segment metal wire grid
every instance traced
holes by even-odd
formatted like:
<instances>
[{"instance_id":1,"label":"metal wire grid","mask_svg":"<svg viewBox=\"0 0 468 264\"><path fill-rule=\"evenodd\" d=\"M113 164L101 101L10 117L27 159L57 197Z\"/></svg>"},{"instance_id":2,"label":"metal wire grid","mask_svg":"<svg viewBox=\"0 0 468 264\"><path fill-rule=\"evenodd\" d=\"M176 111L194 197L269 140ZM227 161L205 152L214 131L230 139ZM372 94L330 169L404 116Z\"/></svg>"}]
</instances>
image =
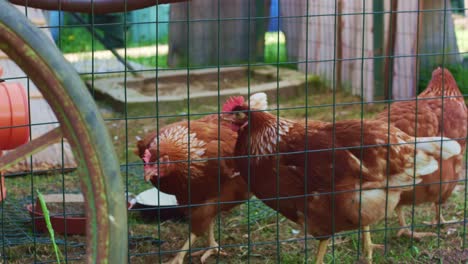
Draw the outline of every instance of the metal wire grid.
<instances>
[{"instance_id":1,"label":"metal wire grid","mask_svg":"<svg viewBox=\"0 0 468 264\"><path fill-rule=\"evenodd\" d=\"M2 257L4 263L11 261L9 248L17 246L22 246L25 252L23 254L25 259L35 258L31 252L26 252L25 248L34 247L41 244L50 245L52 244L49 238L32 232L31 217L23 206L29 201L26 199L21 200L5 200L2 207L1 212L3 220L0 228L2 235L1 248L2 246ZM57 239L55 243L66 248L76 248L74 252L78 251L80 253L68 254L68 260L79 260L84 253L85 249L85 244L80 242L72 241L68 240L66 239Z\"/></svg>"},{"instance_id":2,"label":"metal wire grid","mask_svg":"<svg viewBox=\"0 0 468 264\"><path fill-rule=\"evenodd\" d=\"M337 107L356 105L360 106L361 120L364 120L364 107L369 104L387 104L388 106L395 101L410 101L415 99L391 100L375 100L371 102L364 102L366 101L343 103L337 101L335 92L333 94L332 104L311 105L308 99L310 93L308 79L309 75L307 70L309 64L318 62L325 63L333 63L333 71L332 75L336 76L336 65L338 61L348 61L357 60L361 61L362 68L365 60L369 60L376 59L376 57L366 57L364 51L364 46L362 46L362 56L359 58L341 59L337 59L336 48L333 58L326 60L303 60L280 62L277 55L277 62L272 65L281 66L289 65L293 63L305 65L305 98L303 106L284 107L280 107L279 78L277 73L277 80L278 88L276 91L276 106L268 111L275 111L278 119L281 111L296 109L304 109L306 124L311 117L308 111L310 109L332 107L333 117L332 122L336 122L337 111ZM143 116L130 116L126 107L123 118L109 118L105 121L125 121L125 131L129 131L129 120L157 119L155 129L159 131L160 125L158 120L162 118L185 117L190 121L193 118L209 114L220 114L222 101L220 99L220 92L218 89L218 111L214 112L200 113L191 113L190 100L187 101L187 113L182 115L174 114L160 115L158 109L159 105L158 91L155 96L155 105L156 111L154 114L150 114ZM156 35L158 35L157 23L186 23L187 27L187 35L189 34L191 23L202 22L206 22L217 23L219 29L221 27L221 22L226 21L247 20L250 29L252 20L265 19L269 17L260 17L252 18L249 9L249 14L247 18L220 18L221 0L218 0L218 19L191 19L176 21L160 21L155 24ZM210 68L218 69L218 88L219 86L220 69L224 67L232 67L245 66L249 69L253 67L272 64L260 62L251 61L249 56L249 60L245 63L239 63L228 65L221 65L219 57L222 51L218 48L217 52L218 62L216 66L190 66L189 56L187 56L187 66L174 69L185 69L188 76L192 70L203 68L203 69ZM280 227L280 218L279 214L273 211L265 209L265 215L261 214L260 218L255 218L250 212L257 210L255 207L256 202L247 199L247 230L250 235L250 225L260 219L269 217L275 214L276 228L278 231ZM279 19L298 18L305 19L307 22L311 17L324 16L333 16L335 23L335 30L338 23L338 16L352 15L371 15L375 13L360 12L345 14L338 14L337 10L338 6L341 1L335 1L335 14L325 14L311 15L307 13L305 16L278 16L278 25ZM48 240L43 238L39 239L34 236L31 238L27 238L19 236L16 243L13 235L10 239L6 233L3 237L3 250L7 246L11 246L26 243L33 243L34 245ZM142 164L132 164L129 158L128 151L125 151L125 164L123 164L123 169L126 175L125 180L128 187L131 181L131 174L137 175L142 172L135 172ZM28 219L23 215L16 213L5 213L11 205L7 201L2 204L2 215L4 219L2 223L7 224L13 224L20 219ZM159 68L157 59L155 69L141 70L130 70L106 72L107 73L120 73L124 74L125 84L129 73L137 73L146 71L155 73L155 78L158 79L159 72L166 70ZM331 236L332 240L332 248L335 248L335 237L352 234L358 234L358 249L356 253L356 258L360 258L360 252L359 254L361 230L345 232ZM392 56L392 58L417 57L441 55L445 57L446 55L461 54L459 53L433 52L435 53L400 55ZM289 242L292 240L282 241L279 236L279 231L276 234L276 241L271 243L275 243L278 249L277 254L277 260L281 259L280 245L285 242ZM385 228L381 229L373 229L370 231L385 231L385 244L388 244L389 238L386 232L393 229L387 225L387 218L385 218ZM308 241L311 239L305 236L296 240L304 240L305 245L304 256L304 260L308 260ZM251 241L249 236L247 247L250 249L255 246L260 245L269 244L271 242L263 242L257 243ZM82 74L91 74L91 85L99 74L94 72L94 59L93 61L92 71ZM128 150L132 148L130 142L128 133L126 133L125 142L125 148ZM146 22L133 23L135 22L128 22L126 18L127 14L123 13L124 19L123 26L125 27L131 24L140 24ZM414 224L415 208L413 204L412 213L411 228L419 227ZM415 15L419 16L423 12L443 11L446 13L450 11L445 8L442 10L418 11ZM92 16L90 27L95 27L103 24L94 23L94 16ZM187 79L187 97L190 97L190 81ZM13 228L4 228L4 230L18 230L16 233L22 233L27 234L22 230ZM31 173L31 191L33 191L35 182ZM437 241L439 248L440 244L440 226L438 226L437 231L439 238ZM337 87L337 81L334 77L331 81L333 87ZM222 230L221 218L218 218L218 230ZM309 23L306 23L306 37L309 36ZM463 234L463 249L465 246L467 237ZM235 247L240 245L223 245L223 248ZM292 154L294 153L275 153L276 156ZM458 223L464 223L463 233L465 234L466 222L463 220ZM248 81L248 95L250 95L250 75ZM168 253L159 248L157 254L161 254ZM190 45L190 41L187 41L186 46L188 53ZM465 179L457 181L466 185L466 176ZM292 197L277 197L276 200L286 199ZM466 198L465 201L464 219L466 219ZM190 17L190 8L187 8L187 17ZM310 52L306 44L306 58L308 58L307 54ZM338 193L332 187L332 196ZM373 147L371 146L357 146L362 150L366 147ZM95 41L93 37L91 46L95 47ZM156 47L156 56L159 55L158 45ZM216 240L221 241L220 231ZM334 43L337 43L336 39L338 35L334 34ZM364 94L364 87L361 85L361 94ZM361 67L361 78L363 78L364 71ZM335 260L335 252L333 249L331 253ZM416 242L411 238L411 247ZM250 260L250 250L248 251L247 259ZM161 228L158 228L158 237L161 236L160 232ZM124 34L124 43L127 43L126 35ZM312 195L300 196L306 199ZM158 83L156 82L155 87L157 92L158 90ZM364 18L362 28L364 28L366 22ZM65 187L65 179L63 175L63 187ZM126 48L124 58L127 62ZM3 254L5 263L8 258ZM129 262L133 254L129 253ZM385 55L377 58L386 59ZM307 188L305 183L305 193L308 193ZM220 35L218 33L218 44L220 41ZM189 159L186 162L190 163L194 161ZM308 164L305 164L305 170L307 171ZM67 255L65 251L66 259L71 260ZM309 2L307 2L307 10L309 10ZM280 48L278 44L277 49L278 54ZM279 184L279 174L276 179ZM249 158L256 156L254 155L248 155ZM217 187L220 191L220 182ZM59 26L60 29L67 26ZM219 161L224 158L218 157ZM42 124L31 124L33 126ZM307 150L306 155L311 152ZM65 243L67 243L67 238L65 237ZM338 150L335 147L332 151ZM304 181L307 183L307 176ZM188 183L190 186L190 176ZM331 223L334 223L334 219L332 219ZM368 2L363 1L364 5ZM127 94L124 96L126 101ZM362 40L364 43L364 34ZM91 52L94 53L94 47ZM189 206L195 206L193 203ZM187 7L190 5L187 2ZM307 207L304 211L307 212ZM280 68L276 70L279 72ZM189 226L189 233L191 228ZM94 93L93 89L90 90Z\"/></svg>"}]
</instances>

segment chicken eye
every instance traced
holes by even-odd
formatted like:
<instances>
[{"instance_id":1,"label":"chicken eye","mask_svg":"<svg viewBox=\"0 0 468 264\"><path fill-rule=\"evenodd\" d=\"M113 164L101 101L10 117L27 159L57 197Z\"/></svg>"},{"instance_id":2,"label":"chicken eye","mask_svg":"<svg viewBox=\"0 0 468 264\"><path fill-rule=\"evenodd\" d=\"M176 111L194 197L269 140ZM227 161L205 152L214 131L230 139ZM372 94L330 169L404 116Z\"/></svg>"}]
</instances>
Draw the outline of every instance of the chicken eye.
<instances>
[{"instance_id":1,"label":"chicken eye","mask_svg":"<svg viewBox=\"0 0 468 264\"><path fill-rule=\"evenodd\" d=\"M246 114L242 112L238 112L235 114L237 119L241 119L245 118Z\"/></svg>"}]
</instances>

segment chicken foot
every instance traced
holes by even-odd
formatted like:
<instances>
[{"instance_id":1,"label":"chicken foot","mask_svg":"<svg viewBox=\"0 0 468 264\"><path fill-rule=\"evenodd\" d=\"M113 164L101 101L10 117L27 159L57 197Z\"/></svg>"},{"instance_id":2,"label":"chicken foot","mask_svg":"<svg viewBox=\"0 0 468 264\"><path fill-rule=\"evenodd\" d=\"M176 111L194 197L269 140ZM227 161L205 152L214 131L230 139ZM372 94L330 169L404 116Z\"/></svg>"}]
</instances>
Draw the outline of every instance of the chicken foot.
<instances>
[{"instance_id":1,"label":"chicken foot","mask_svg":"<svg viewBox=\"0 0 468 264\"><path fill-rule=\"evenodd\" d=\"M320 240L319 242L319 246L317 250L316 259L315 263L318 264L323 264L324 257L327 251L328 244L330 239L326 239L324 240Z\"/></svg>"},{"instance_id":2,"label":"chicken foot","mask_svg":"<svg viewBox=\"0 0 468 264\"><path fill-rule=\"evenodd\" d=\"M173 259L172 258L169 262L163 263L166 264L183 264L183 262L184 258L191 246L195 241L197 237L195 234L191 233L190 236L190 238L185 242L183 246Z\"/></svg>"},{"instance_id":3,"label":"chicken foot","mask_svg":"<svg viewBox=\"0 0 468 264\"><path fill-rule=\"evenodd\" d=\"M373 254L373 250L377 248L382 250L384 249L384 245L378 244L373 244L371 238L370 230L370 226L364 226L363 229L363 238L362 236L363 242L363 249L365 256L369 262L370 263L372 263Z\"/></svg>"},{"instance_id":4,"label":"chicken foot","mask_svg":"<svg viewBox=\"0 0 468 264\"><path fill-rule=\"evenodd\" d=\"M210 248L206 250L202 250L191 254L192 257L202 255L200 261L201 259L201 263L205 263L206 260L212 255L220 253L219 254L227 257L227 253L219 249L219 244L216 242L214 234L214 222L213 220L210 224L208 238L209 246Z\"/></svg>"},{"instance_id":5,"label":"chicken foot","mask_svg":"<svg viewBox=\"0 0 468 264\"><path fill-rule=\"evenodd\" d=\"M398 231L397 236L399 237L401 236L412 237L417 240L419 240L425 237L432 237L437 236L437 234L432 232L417 232L410 230L407 226L407 225L404 214L401 209L401 207L397 207L395 210L398 216L400 227L404 227Z\"/></svg>"},{"instance_id":6,"label":"chicken foot","mask_svg":"<svg viewBox=\"0 0 468 264\"><path fill-rule=\"evenodd\" d=\"M435 211L435 216L432 221L424 221L423 223L427 225L441 225L455 223L459 221L460 220L454 219L456 220L451 220L447 221L443 216L440 211L440 207L437 203L433 203L433 204ZM439 219L439 214L440 216L440 222Z\"/></svg>"}]
</instances>

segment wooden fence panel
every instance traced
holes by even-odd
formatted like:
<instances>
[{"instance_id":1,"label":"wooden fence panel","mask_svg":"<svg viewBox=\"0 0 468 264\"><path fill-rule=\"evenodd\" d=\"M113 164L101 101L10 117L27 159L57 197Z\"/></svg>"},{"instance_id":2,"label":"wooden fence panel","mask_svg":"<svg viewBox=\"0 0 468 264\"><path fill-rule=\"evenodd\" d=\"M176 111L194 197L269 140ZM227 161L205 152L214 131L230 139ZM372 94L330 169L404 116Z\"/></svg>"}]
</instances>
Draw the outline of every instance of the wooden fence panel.
<instances>
[{"instance_id":1,"label":"wooden fence panel","mask_svg":"<svg viewBox=\"0 0 468 264\"><path fill-rule=\"evenodd\" d=\"M310 72L320 76L327 81L333 80L334 76L335 51L334 53L336 28L335 25L335 1L309 1L308 19L307 22L302 24L302 28L301 30L303 33L300 39L298 57L300 61L307 61L308 63L302 63L297 67L301 70ZM307 25L308 23L308 35L305 34Z\"/></svg>"},{"instance_id":2,"label":"wooden fence panel","mask_svg":"<svg viewBox=\"0 0 468 264\"><path fill-rule=\"evenodd\" d=\"M335 88L344 88L356 95L363 96L365 101L373 101L376 94L376 89L383 89L391 79L390 97L394 99L406 99L416 96L418 78L420 70L432 71L438 64L456 64L460 62L452 18L450 11L443 11L450 9L450 1L431 0L423 1L384 0L383 7L385 13L382 23L374 26L373 22L375 15L372 1L353 0L323 1L315 0L302 1L282 0L281 5L282 16L305 15L300 13L308 5L307 19L287 21L284 17L284 28L286 36L288 55L291 60L308 61L307 67L303 64L298 65L298 69L318 75L327 81L340 80ZM390 37L390 16L391 4L396 2L396 30L394 34L394 42ZM395 59L385 60L387 66L379 68L374 63L379 60L379 56L385 55L385 51L390 51L389 55ZM382 43L374 43L374 33L378 30L383 30ZM386 72L374 73L374 70L382 70L385 67ZM341 14L336 21L336 12ZM377 79L380 74L383 80ZM418 54L422 56L417 60ZM335 2L340 3L336 7ZM446 55L450 53L455 55Z\"/></svg>"},{"instance_id":3,"label":"wooden fence panel","mask_svg":"<svg viewBox=\"0 0 468 264\"><path fill-rule=\"evenodd\" d=\"M306 17L307 13L307 0L280 0L280 11L282 30L285 35L286 40L286 44L287 56L289 62L297 62L299 58L299 49L302 37L303 31L303 24L305 24L307 19Z\"/></svg>"},{"instance_id":4,"label":"wooden fence panel","mask_svg":"<svg viewBox=\"0 0 468 264\"><path fill-rule=\"evenodd\" d=\"M371 101L374 96L374 63L373 59L374 55L373 48L373 23L372 6L369 1L364 1L356 0L344 1L342 10L341 23L342 41L337 48L342 48L341 79L344 89L350 89L353 94L358 95L362 95L366 101ZM369 13L365 15L361 13Z\"/></svg>"},{"instance_id":5,"label":"wooden fence panel","mask_svg":"<svg viewBox=\"0 0 468 264\"><path fill-rule=\"evenodd\" d=\"M418 1L398 1L398 6L396 35L393 64L393 72L392 91L393 99L404 99L414 97L416 89L417 70L416 63L418 28L417 29L418 19L417 13L418 7Z\"/></svg>"}]
</instances>

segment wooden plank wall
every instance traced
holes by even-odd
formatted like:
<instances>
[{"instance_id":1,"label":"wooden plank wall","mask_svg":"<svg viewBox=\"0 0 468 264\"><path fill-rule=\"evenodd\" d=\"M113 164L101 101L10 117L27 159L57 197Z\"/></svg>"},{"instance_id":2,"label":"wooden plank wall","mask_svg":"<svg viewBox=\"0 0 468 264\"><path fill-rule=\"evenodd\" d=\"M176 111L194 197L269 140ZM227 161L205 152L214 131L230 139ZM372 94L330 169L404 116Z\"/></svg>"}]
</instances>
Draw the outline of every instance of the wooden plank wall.
<instances>
[{"instance_id":1,"label":"wooden plank wall","mask_svg":"<svg viewBox=\"0 0 468 264\"><path fill-rule=\"evenodd\" d=\"M307 64L303 63L299 64L298 68L303 71L307 71L320 76L327 81L332 81L334 77L335 41L335 5L335 1L309 1L308 18L306 23L302 23L301 35L299 38L299 42L298 61L307 61ZM306 36L306 30L308 33Z\"/></svg>"},{"instance_id":2,"label":"wooden plank wall","mask_svg":"<svg viewBox=\"0 0 468 264\"><path fill-rule=\"evenodd\" d=\"M405 99L415 97L417 73L416 70L417 39L418 35L418 18L417 14L418 6L418 1L398 1L397 26L394 54L392 90L393 99Z\"/></svg>"},{"instance_id":3,"label":"wooden plank wall","mask_svg":"<svg viewBox=\"0 0 468 264\"><path fill-rule=\"evenodd\" d=\"M283 17L284 30L289 61L309 61L307 68L303 62L297 66L300 70L319 75L324 79L330 81L338 78L341 86L356 95L362 95L365 101L374 101L374 76L373 25L373 10L372 1L352 0L323 1L317 0L304 0L298 1L282 0L280 10ZM393 70L389 73L392 81L391 94L393 99L407 99L415 96L417 88L418 73L416 72L418 63L427 68L436 67L425 61L440 61L440 57L445 57L445 63L451 62L457 63L460 56L432 56L424 57L419 63L416 59L417 55L423 53L434 54L443 52L441 41L444 30L442 25L443 11L432 11L428 13L420 13L419 18L421 26L418 30L418 10L444 9L444 1L433 0L423 1L408 1L398 0L397 16L397 23L395 39ZM457 54L456 42L450 13L446 18L447 26L445 30L446 42L446 49ZM384 17L384 51L389 43L390 27L390 16L387 12ZM309 17L289 22L285 16L305 15ZM384 10L389 13L391 0L384 0ZM341 13L338 25L335 21L335 13ZM336 38L339 43L334 43L336 34L341 31L341 37ZM417 40L419 35L420 48L418 53ZM341 63L337 61L334 69L334 59L343 60ZM306 10L309 5L307 15L300 10ZM447 10L451 4L446 0ZM335 2L342 5L335 8ZM308 28L308 36L305 35Z\"/></svg>"},{"instance_id":4,"label":"wooden plank wall","mask_svg":"<svg viewBox=\"0 0 468 264\"><path fill-rule=\"evenodd\" d=\"M335 1L326 1L310 0L307 23L303 22L301 25L299 40L298 61L308 61L307 69L304 63L297 65L300 70L309 72L318 75L331 84L338 78L340 79L340 85L354 94L361 95L361 91L366 101L372 100L374 95L373 74L373 44L372 33L373 29L372 24L373 19L372 14L361 15L361 12L372 13L372 5L363 6L363 2L359 0L342 1L341 11L342 15L337 17L335 14L339 8L335 5ZM341 40L335 36L340 28L337 27L341 27ZM307 24L309 34L306 37ZM286 39L288 40L288 32L286 32ZM341 71L341 77L337 75ZM282 9L287 11L287 8Z\"/></svg>"},{"instance_id":5,"label":"wooden plank wall","mask_svg":"<svg viewBox=\"0 0 468 264\"><path fill-rule=\"evenodd\" d=\"M364 101L372 101L374 97L374 63L373 59L374 55L373 50L373 23L372 6L370 1L352 0L347 1L342 1L342 16L340 17L342 30L342 41L337 48L342 48L342 57L343 61L341 65L341 82L344 89L350 89L353 94L358 95L363 94ZM362 16L363 12L369 13Z\"/></svg>"},{"instance_id":6,"label":"wooden plank wall","mask_svg":"<svg viewBox=\"0 0 468 264\"><path fill-rule=\"evenodd\" d=\"M280 16L282 28L281 29L285 35L286 41L288 62L297 62L299 53L299 44L301 43L302 33L302 25L306 22L307 6L307 0L280 0Z\"/></svg>"}]
</instances>

